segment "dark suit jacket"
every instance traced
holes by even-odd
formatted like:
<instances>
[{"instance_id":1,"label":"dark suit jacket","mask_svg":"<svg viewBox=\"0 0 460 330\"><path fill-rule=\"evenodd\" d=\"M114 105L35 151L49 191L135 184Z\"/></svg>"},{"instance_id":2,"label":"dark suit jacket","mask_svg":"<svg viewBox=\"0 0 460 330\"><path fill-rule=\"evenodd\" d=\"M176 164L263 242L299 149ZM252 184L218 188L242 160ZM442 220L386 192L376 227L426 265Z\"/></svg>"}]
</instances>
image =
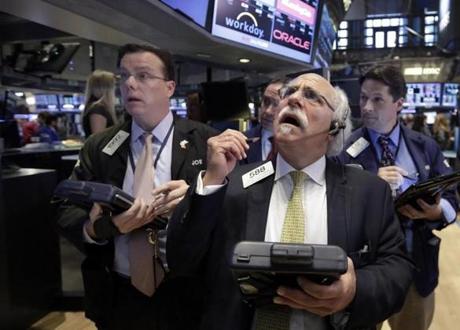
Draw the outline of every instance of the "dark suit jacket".
<instances>
[{"instance_id":1,"label":"dark suit jacket","mask_svg":"<svg viewBox=\"0 0 460 330\"><path fill-rule=\"evenodd\" d=\"M250 149L246 152L247 156L248 157L244 159L239 163L243 164L247 164L261 161L262 159L262 142L261 135L262 126L259 124L243 133L249 138L259 137L260 139L257 141L250 144Z\"/></svg>"},{"instance_id":2,"label":"dark suit jacket","mask_svg":"<svg viewBox=\"0 0 460 330\"><path fill-rule=\"evenodd\" d=\"M183 276L201 274L207 287L206 304L201 329L250 329L254 311L244 303L238 287L232 276L228 264L234 245L241 240L263 241L270 198L273 185L273 175L243 190L241 176L261 164L255 163L236 168L231 174L226 188L208 196L198 196L190 189L188 197L183 200L174 213L168 228L167 255L168 263L173 272ZM354 300L348 309L349 314L349 328L362 328L371 327L400 309L411 280L411 264L404 253L404 238L397 220L393 212L391 192L387 184L378 178L363 171L344 167L328 160L326 172L328 215L328 243L341 246L354 261L357 277L357 292ZM358 253L366 244L369 252Z\"/></svg>"},{"instance_id":3,"label":"dark suit jacket","mask_svg":"<svg viewBox=\"0 0 460 330\"><path fill-rule=\"evenodd\" d=\"M86 258L82 266L82 270L85 287L85 310L88 317L94 320L99 320L103 323L107 313L105 309L110 298L111 290L111 271L114 255L114 245L112 239L104 246L83 243L83 224L89 218L88 211L74 206L63 206L58 217L58 227L63 235L70 240L86 254ZM80 153L79 162L72 174L72 179L95 181L122 187L127 166L130 138L126 139L111 157L101 151L113 137L121 130L131 133L131 120L89 137ZM206 168L206 160L207 140L210 136L215 135L217 131L201 123L175 118L174 132L173 136L171 174L173 180L182 179L190 184L194 179L199 171ZM195 307L199 307L198 303L189 305L184 297L190 297L197 296L193 285L181 279L166 279L162 284L153 297L155 307L152 311L153 324L162 329L180 329L192 322L196 322L195 317L198 312L186 313ZM188 141L186 148L182 148L179 143L184 140Z\"/></svg>"},{"instance_id":4,"label":"dark suit jacket","mask_svg":"<svg viewBox=\"0 0 460 330\"><path fill-rule=\"evenodd\" d=\"M417 270L414 275L414 281L418 291L422 296L426 296L434 290L437 285L439 272L438 267L438 259L440 239L435 236L432 232L433 229L443 229L446 225L444 220L440 219L440 221L432 222L402 220L404 226L413 228L414 235L413 242L413 253L412 253ZM447 166L445 160L439 147L433 139L401 125L401 136L404 140L410 153L419 174L419 181L423 181L437 176L447 174L452 172L451 168ZM346 143L342 152L338 157L339 162L343 164L348 164L353 163L362 165L364 169L373 173L377 173L379 166L378 158L375 149L371 143L368 131L364 128L360 128L353 133ZM354 159L345 150L361 137L365 138L371 144ZM452 189L444 193L442 197L448 200L455 210L459 210L455 193Z\"/></svg>"}]
</instances>

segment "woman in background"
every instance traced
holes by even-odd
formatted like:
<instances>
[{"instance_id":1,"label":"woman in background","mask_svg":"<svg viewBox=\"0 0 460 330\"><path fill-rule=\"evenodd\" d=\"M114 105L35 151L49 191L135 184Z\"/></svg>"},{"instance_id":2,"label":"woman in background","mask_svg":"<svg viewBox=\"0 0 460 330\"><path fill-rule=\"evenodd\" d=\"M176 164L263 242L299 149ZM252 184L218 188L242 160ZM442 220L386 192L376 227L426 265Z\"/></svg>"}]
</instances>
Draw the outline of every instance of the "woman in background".
<instances>
[{"instance_id":1,"label":"woman in background","mask_svg":"<svg viewBox=\"0 0 460 330\"><path fill-rule=\"evenodd\" d=\"M83 127L86 138L93 134L101 131L108 127L112 126L116 123L115 108L115 85L116 81L114 73L100 70L95 70L87 79L85 98L86 102L83 114Z\"/></svg>"},{"instance_id":2,"label":"woman in background","mask_svg":"<svg viewBox=\"0 0 460 330\"><path fill-rule=\"evenodd\" d=\"M450 127L449 119L442 113L437 113L435 119L433 126L433 137L438 143L442 150L447 150L451 149L451 137L452 135Z\"/></svg>"}]
</instances>

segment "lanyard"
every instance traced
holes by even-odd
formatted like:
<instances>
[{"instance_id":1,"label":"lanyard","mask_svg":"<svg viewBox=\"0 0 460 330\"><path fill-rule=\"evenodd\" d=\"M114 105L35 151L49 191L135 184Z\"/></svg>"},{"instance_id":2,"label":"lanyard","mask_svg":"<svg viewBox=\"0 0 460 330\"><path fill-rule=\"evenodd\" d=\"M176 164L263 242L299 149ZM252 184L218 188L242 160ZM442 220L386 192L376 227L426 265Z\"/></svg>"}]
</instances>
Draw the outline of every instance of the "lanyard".
<instances>
[{"instance_id":1,"label":"lanyard","mask_svg":"<svg viewBox=\"0 0 460 330\"><path fill-rule=\"evenodd\" d=\"M165 137L155 158L154 165L154 167L155 169L159 160L159 156L160 156L165 146L168 141L174 125L174 122L172 122L170 127ZM135 172L135 166L134 159L131 148L129 148L128 155L129 155L129 159L133 173Z\"/></svg>"}]
</instances>

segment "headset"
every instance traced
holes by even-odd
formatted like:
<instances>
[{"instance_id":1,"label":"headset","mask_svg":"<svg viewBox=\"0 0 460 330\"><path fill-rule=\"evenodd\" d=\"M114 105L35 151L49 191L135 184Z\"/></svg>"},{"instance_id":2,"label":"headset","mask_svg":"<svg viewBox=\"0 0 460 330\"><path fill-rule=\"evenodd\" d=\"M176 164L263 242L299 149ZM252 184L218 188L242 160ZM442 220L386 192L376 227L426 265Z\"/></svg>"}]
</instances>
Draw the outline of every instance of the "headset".
<instances>
[{"instance_id":1,"label":"headset","mask_svg":"<svg viewBox=\"0 0 460 330\"><path fill-rule=\"evenodd\" d=\"M345 129L346 128L346 124L344 120L342 120L347 118L345 114L344 118L341 120L333 120L331 121L331 125L328 133L330 136L334 136L338 134L341 129Z\"/></svg>"}]
</instances>

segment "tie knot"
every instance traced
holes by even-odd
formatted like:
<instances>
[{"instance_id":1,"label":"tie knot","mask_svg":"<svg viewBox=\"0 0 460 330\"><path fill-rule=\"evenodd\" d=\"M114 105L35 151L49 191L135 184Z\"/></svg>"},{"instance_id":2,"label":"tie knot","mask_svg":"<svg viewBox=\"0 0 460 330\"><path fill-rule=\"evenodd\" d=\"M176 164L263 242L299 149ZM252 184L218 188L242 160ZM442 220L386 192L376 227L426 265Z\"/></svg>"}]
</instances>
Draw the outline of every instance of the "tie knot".
<instances>
[{"instance_id":1,"label":"tie knot","mask_svg":"<svg viewBox=\"0 0 460 330\"><path fill-rule=\"evenodd\" d=\"M294 185L294 187L296 187L303 183L307 176L307 174L302 171L293 171L289 173L293 181Z\"/></svg>"},{"instance_id":2,"label":"tie knot","mask_svg":"<svg viewBox=\"0 0 460 330\"><path fill-rule=\"evenodd\" d=\"M145 145L150 145L152 144L152 140L153 136L152 133L148 132L144 132L142 136L144 141Z\"/></svg>"},{"instance_id":3,"label":"tie knot","mask_svg":"<svg viewBox=\"0 0 460 330\"><path fill-rule=\"evenodd\" d=\"M379 136L378 141L381 146L386 147L388 146L390 142L390 138L388 137L383 136Z\"/></svg>"}]
</instances>

